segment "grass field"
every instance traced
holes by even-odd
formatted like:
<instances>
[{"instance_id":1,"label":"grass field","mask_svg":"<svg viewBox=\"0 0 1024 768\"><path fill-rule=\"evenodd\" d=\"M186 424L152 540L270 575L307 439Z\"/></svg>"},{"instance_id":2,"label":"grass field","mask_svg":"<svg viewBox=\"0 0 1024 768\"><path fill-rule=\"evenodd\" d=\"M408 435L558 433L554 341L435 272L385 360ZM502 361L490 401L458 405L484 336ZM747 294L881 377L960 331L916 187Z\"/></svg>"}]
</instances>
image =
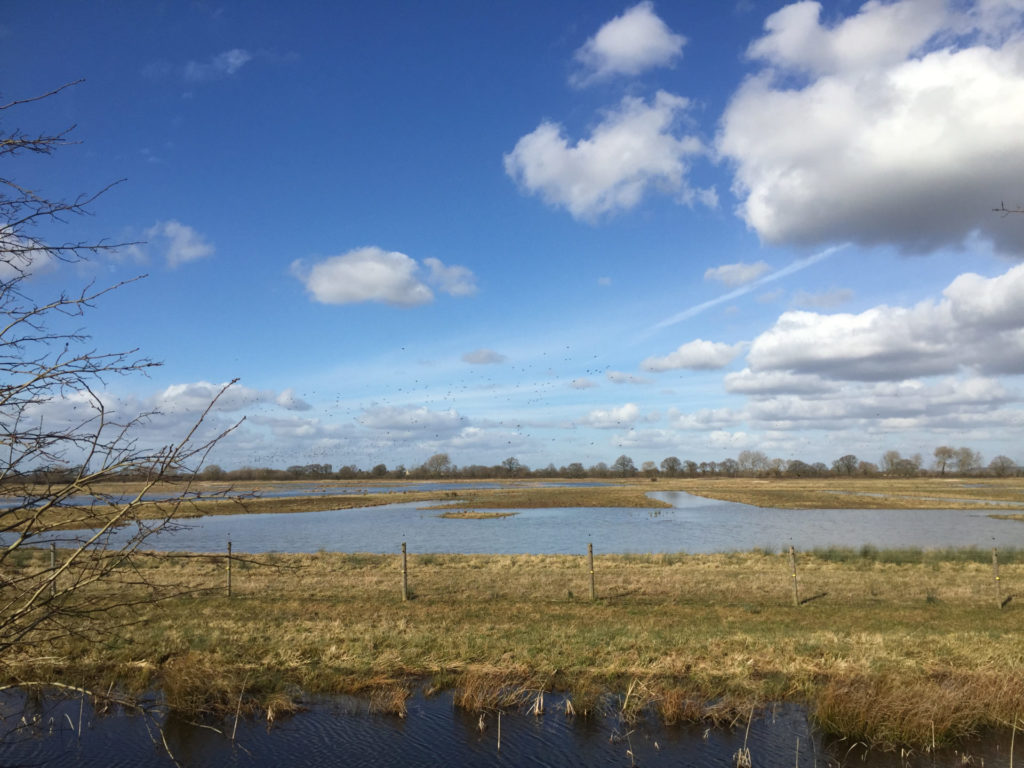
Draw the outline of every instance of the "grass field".
<instances>
[{"instance_id":1,"label":"grass field","mask_svg":"<svg viewBox=\"0 0 1024 768\"><path fill-rule=\"evenodd\" d=\"M333 554L256 556L233 562L234 597L226 598L224 557L144 558L129 580L142 576L156 584L185 589L189 594L140 608L125 626L113 627L99 642L71 637L51 647L3 659L6 682L61 680L100 689L161 687L171 705L189 714L234 712L241 698L270 720L291 709L303 693L365 693L378 710L400 713L414 687L453 688L462 707L520 706L540 691L560 691L580 715L603 707L626 708L625 716L653 709L666 722L700 719L721 722L747 715L753 705L783 700L807 703L824 729L855 739L888 745L948 743L1010 722L1024 710L1024 604L1024 552L1001 553L1002 597L1015 596L1001 609L997 607L989 551L880 551L867 548L802 554L797 567L801 604L794 607L788 556L784 553L606 556L596 558L597 601L589 600L589 577L583 557L429 555L409 556L410 602L400 599L400 558L393 556ZM20 553L18 568L45 568L43 553Z\"/></svg>"}]
</instances>

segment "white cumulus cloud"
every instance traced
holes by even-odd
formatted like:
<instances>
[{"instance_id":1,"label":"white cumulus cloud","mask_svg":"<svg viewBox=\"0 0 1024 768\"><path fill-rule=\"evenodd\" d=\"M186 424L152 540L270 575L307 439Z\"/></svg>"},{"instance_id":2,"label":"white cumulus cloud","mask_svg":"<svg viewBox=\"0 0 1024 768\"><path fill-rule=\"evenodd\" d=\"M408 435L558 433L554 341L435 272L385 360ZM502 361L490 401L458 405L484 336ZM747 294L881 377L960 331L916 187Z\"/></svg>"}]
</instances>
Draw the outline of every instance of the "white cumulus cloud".
<instances>
[{"instance_id":1,"label":"white cumulus cloud","mask_svg":"<svg viewBox=\"0 0 1024 768\"><path fill-rule=\"evenodd\" d=\"M475 276L469 269L461 266L447 266L439 259L431 257L424 259L423 263L429 270L428 281L440 290L454 296L466 296L474 294L477 289L475 283Z\"/></svg>"},{"instance_id":2,"label":"white cumulus cloud","mask_svg":"<svg viewBox=\"0 0 1024 768\"><path fill-rule=\"evenodd\" d=\"M675 195L688 204L696 198L711 203L711 192L690 189L686 179L688 157L705 151L702 142L694 136L679 135L674 126L689 104L684 98L660 90L650 103L631 96L625 97L617 109L607 113L589 137L571 145L559 125L545 121L532 132L520 138L513 150L504 156L505 171L527 192L540 195L548 204L568 210L575 218L592 220L602 215L635 207L650 188L658 189Z\"/></svg>"},{"instance_id":3,"label":"white cumulus cloud","mask_svg":"<svg viewBox=\"0 0 1024 768\"><path fill-rule=\"evenodd\" d=\"M40 247L39 243L33 240L20 237L12 234L9 227L0 227L0 253L4 254L0 260L0 282L6 282L18 278L41 274L50 270L56 265L56 258L44 247Z\"/></svg>"},{"instance_id":4,"label":"white cumulus cloud","mask_svg":"<svg viewBox=\"0 0 1024 768\"><path fill-rule=\"evenodd\" d=\"M429 271L426 277L421 277L422 268L415 260L403 253L384 250L375 246L368 246L325 259L310 266L299 260L292 263L292 273L305 284L306 288L317 302L329 304L344 304L374 301L405 307L411 307L431 302L435 295L426 282L437 283L439 289L452 295L466 295L472 291L472 273L463 267L445 267L441 261L433 258L423 261Z\"/></svg>"},{"instance_id":5,"label":"white cumulus cloud","mask_svg":"<svg viewBox=\"0 0 1024 768\"><path fill-rule=\"evenodd\" d=\"M602 429L609 429L620 428L634 424L640 418L640 409L633 403L627 403L622 406L613 408L592 410L582 422L589 426Z\"/></svg>"},{"instance_id":6,"label":"white cumulus cloud","mask_svg":"<svg viewBox=\"0 0 1024 768\"><path fill-rule=\"evenodd\" d=\"M237 383L213 383L204 381L170 385L154 396L149 404L152 408L166 414L177 413L201 413L217 398L216 411L238 411L252 406L275 401L276 394L268 390L256 390Z\"/></svg>"},{"instance_id":7,"label":"white cumulus cloud","mask_svg":"<svg viewBox=\"0 0 1024 768\"><path fill-rule=\"evenodd\" d=\"M215 247L193 228L176 220L160 221L144 233L150 244L162 252L167 264L173 268L186 263L209 257L215 252Z\"/></svg>"},{"instance_id":8,"label":"white cumulus cloud","mask_svg":"<svg viewBox=\"0 0 1024 768\"><path fill-rule=\"evenodd\" d=\"M788 371L800 374L812 374L839 380L879 381L955 373L966 367L984 373L1024 373L1024 282L1024 263L993 279L970 273L959 276L943 291L943 299L924 301L912 307L877 306L858 314L792 311L782 314L773 327L753 340L747 359L753 373L768 371Z\"/></svg>"},{"instance_id":9,"label":"white cumulus cloud","mask_svg":"<svg viewBox=\"0 0 1024 768\"><path fill-rule=\"evenodd\" d=\"M308 411L313 407L296 394L293 388L289 388L284 390L276 397L275 402L281 407L287 410L298 411Z\"/></svg>"},{"instance_id":10,"label":"white cumulus cloud","mask_svg":"<svg viewBox=\"0 0 1024 768\"><path fill-rule=\"evenodd\" d=\"M576 52L575 57L582 67L582 71L572 77L572 82L581 85L613 75L636 75L655 67L671 66L682 54L686 38L673 32L655 12L652 2L640 2L605 24Z\"/></svg>"},{"instance_id":11,"label":"white cumulus cloud","mask_svg":"<svg viewBox=\"0 0 1024 768\"><path fill-rule=\"evenodd\" d=\"M720 369L728 365L741 353L745 346L742 342L734 345L697 339L679 346L674 352L662 357L649 357L640 364L644 370L655 372L683 369L698 370L711 370Z\"/></svg>"},{"instance_id":12,"label":"white cumulus cloud","mask_svg":"<svg viewBox=\"0 0 1024 768\"><path fill-rule=\"evenodd\" d=\"M871 0L856 14L831 25L821 23L821 6L813 1L791 4L767 18L765 35L747 51L762 67L739 88L723 116L717 142L719 154L733 163L740 214L765 242L807 245L846 241L866 245L892 244L908 252L924 252L945 246L958 246L975 233L992 241L1001 252L1024 255L1024 232L990 213L1001 199L1017 199L1024 167L1024 8L1006 2L975 2L955 7L938 0L902 0L885 4ZM995 31L991 19L999 18L1004 27Z\"/></svg>"}]
</instances>

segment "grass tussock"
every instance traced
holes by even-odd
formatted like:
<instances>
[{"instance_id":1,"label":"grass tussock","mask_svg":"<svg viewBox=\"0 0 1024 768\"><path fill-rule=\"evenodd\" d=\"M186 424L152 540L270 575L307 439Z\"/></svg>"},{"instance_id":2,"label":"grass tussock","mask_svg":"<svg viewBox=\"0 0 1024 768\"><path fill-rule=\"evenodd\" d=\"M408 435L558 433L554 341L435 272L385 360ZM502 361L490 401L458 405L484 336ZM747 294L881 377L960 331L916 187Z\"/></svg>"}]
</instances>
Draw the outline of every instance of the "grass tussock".
<instances>
[{"instance_id":1,"label":"grass tussock","mask_svg":"<svg viewBox=\"0 0 1024 768\"><path fill-rule=\"evenodd\" d=\"M1011 722L1024 707L1024 691L1020 675L994 669L913 676L894 674L856 675L831 679L817 695L813 712L815 720L824 730L853 739L894 748L904 744L908 733L916 734L915 742L919 748L947 746Z\"/></svg>"},{"instance_id":2,"label":"grass tussock","mask_svg":"<svg viewBox=\"0 0 1024 768\"><path fill-rule=\"evenodd\" d=\"M375 714L385 714L404 718L407 713L407 702L411 695L409 685L396 683L376 687L369 693L369 712Z\"/></svg>"},{"instance_id":3,"label":"grass tussock","mask_svg":"<svg viewBox=\"0 0 1024 768\"><path fill-rule=\"evenodd\" d=\"M454 703L457 707L473 712L503 709L519 709L536 700L537 689L532 686L527 676L522 671L506 671L488 670L486 671L467 671L458 676L454 688Z\"/></svg>"}]
</instances>

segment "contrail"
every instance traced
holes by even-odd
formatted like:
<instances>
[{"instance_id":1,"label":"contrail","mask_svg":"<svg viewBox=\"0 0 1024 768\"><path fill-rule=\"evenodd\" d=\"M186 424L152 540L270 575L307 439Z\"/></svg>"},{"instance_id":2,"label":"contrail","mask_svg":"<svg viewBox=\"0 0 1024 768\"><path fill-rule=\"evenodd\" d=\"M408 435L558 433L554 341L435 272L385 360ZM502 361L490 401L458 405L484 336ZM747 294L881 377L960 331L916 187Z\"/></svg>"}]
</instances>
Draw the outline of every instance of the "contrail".
<instances>
[{"instance_id":1,"label":"contrail","mask_svg":"<svg viewBox=\"0 0 1024 768\"><path fill-rule=\"evenodd\" d=\"M811 266L829 257L848 246L848 244L834 246L812 255L797 260L788 265L753 282L735 289L723 295L691 307L659 322L648 330L648 334L679 323L695 316L712 307L746 294L768 283L775 281Z\"/></svg>"}]
</instances>

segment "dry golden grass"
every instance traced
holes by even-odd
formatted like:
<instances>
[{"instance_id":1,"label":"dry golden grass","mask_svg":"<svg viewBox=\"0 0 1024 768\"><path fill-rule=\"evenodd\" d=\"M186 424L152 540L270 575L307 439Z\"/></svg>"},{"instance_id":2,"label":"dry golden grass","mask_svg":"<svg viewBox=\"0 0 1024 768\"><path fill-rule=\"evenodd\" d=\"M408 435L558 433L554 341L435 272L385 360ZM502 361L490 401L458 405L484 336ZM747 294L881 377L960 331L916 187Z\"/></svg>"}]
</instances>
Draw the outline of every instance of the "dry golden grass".
<instances>
[{"instance_id":1,"label":"dry golden grass","mask_svg":"<svg viewBox=\"0 0 1024 768\"><path fill-rule=\"evenodd\" d=\"M987 509L995 512L1008 507L1024 509L1024 478L980 478L976 479L855 477L851 478L831 477L827 478L783 478L773 479L741 478L675 479L659 482L659 490L678 489L702 496L764 507L789 508ZM997 506L986 503L990 501L1006 502Z\"/></svg>"},{"instance_id":2,"label":"dry golden grass","mask_svg":"<svg viewBox=\"0 0 1024 768\"><path fill-rule=\"evenodd\" d=\"M1002 563L1002 595L1021 595L1001 610L997 607L989 563L933 559L913 564L887 564L883 553L864 558L800 557L799 576L803 605L793 608L787 557L771 554L597 556L597 601L591 603L584 557L545 555L410 555L410 602L401 601L398 556L329 554L263 555L233 565L234 598L224 596L224 557L143 560L141 571L157 584L184 584L193 594L144 608L134 623L114 628L100 643L74 639L5 660L5 682L57 679L106 689L112 683L131 690L160 685L174 707L191 712L234 712L241 698L251 710L280 711L297 693L362 693L381 711L400 713L413 685L455 689L462 705L476 709L531 704L539 691L561 690L580 714L612 706L628 715L653 709L669 722L692 719L731 720L756 704L786 699L809 703L826 729L868 741L923 746L935 738L946 743L1009 720L1024 709L1024 659L1019 640L1024 627L1024 564Z\"/></svg>"}]
</instances>

